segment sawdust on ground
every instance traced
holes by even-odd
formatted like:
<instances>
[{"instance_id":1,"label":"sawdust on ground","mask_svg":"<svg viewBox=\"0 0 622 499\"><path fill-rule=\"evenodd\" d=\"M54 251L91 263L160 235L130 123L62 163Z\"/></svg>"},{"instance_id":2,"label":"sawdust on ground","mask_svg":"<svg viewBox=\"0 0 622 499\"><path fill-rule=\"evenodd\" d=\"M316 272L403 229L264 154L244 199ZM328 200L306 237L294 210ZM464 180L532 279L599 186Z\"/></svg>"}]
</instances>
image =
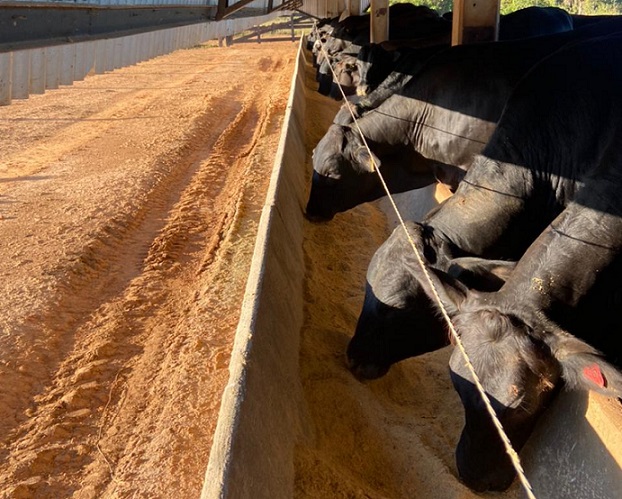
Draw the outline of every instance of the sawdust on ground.
<instances>
[{"instance_id":1,"label":"sawdust on ground","mask_svg":"<svg viewBox=\"0 0 622 499\"><path fill-rule=\"evenodd\" d=\"M305 223L304 249L306 270L305 289L305 323L301 332L300 375L306 402L306 414L311 422L309 432L296 448L295 463L295 498L374 499L470 499L481 497L516 499L520 493L518 481L505 493L474 493L458 480L454 452L464 421L462 405L450 382L448 362L452 347L397 363L382 379L366 382L358 381L346 368L345 353L363 303L366 270L373 255L397 224L392 208L384 198L338 215L327 224ZM308 170L312 168L311 151L330 125L339 105L315 92L314 69L307 68L307 108ZM398 207L406 219L419 219L427 210L414 207L423 198L411 195L397 196ZM435 197L440 201L450 195L446 189L438 188Z\"/></svg>"}]
</instances>

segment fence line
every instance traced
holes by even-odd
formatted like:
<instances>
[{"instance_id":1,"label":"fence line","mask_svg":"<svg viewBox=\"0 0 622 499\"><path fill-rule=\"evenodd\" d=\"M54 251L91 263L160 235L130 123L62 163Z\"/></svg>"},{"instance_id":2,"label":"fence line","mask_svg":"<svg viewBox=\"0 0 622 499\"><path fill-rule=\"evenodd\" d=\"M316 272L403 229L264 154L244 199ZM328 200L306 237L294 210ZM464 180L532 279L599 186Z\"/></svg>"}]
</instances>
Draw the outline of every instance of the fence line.
<instances>
[{"instance_id":1,"label":"fence line","mask_svg":"<svg viewBox=\"0 0 622 499\"><path fill-rule=\"evenodd\" d=\"M229 38L248 29L289 13L284 11L278 11L263 16L245 17L215 22L207 22L113 38L109 38L0 53L0 105L9 105L13 99L25 99L32 94L42 93L46 90L58 88L59 85L69 85L92 74L100 74L127 66L181 49L191 47L210 40Z\"/></svg>"}]
</instances>

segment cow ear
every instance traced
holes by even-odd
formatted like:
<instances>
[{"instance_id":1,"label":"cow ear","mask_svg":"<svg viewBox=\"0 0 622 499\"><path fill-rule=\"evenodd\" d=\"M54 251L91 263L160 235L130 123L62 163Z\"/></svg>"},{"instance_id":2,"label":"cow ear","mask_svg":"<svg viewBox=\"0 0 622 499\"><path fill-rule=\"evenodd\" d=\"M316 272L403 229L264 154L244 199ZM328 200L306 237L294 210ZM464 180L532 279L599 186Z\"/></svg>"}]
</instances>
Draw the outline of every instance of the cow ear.
<instances>
[{"instance_id":1,"label":"cow ear","mask_svg":"<svg viewBox=\"0 0 622 499\"><path fill-rule=\"evenodd\" d=\"M431 266L425 255L425 249L420 255L424 262L420 262L412 248L413 243L420 251L426 247L425 240L425 234L426 229L422 224L414 222L406 222L406 226L402 228L396 228L394 233L399 234L400 247L405 251L404 262L409 271L435 307L440 312L441 305L445 308L450 317L457 314L460 310L470 291L466 286L454 277Z\"/></svg>"},{"instance_id":2,"label":"cow ear","mask_svg":"<svg viewBox=\"0 0 622 499\"><path fill-rule=\"evenodd\" d=\"M375 170L381 166L380 159L372 152L366 147L363 145L354 151L353 157L358 165L360 165L361 169L365 172L375 172Z\"/></svg>"},{"instance_id":3,"label":"cow ear","mask_svg":"<svg viewBox=\"0 0 622 499\"><path fill-rule=\"evenodd\" d=\"M462 257L451 260L447 273L472 289L489 292L497 291L501 288L512 272L516 265L516 262L512 262L500 260L490 260L474 257Z\"/></svg>"},{"instance_id":4,"label":"cow ear","mask_svg":"<svg viewBox=\"0 0 622 499\"><path fill-rule=\"evenodd\" d=\"M401 51L400 50L396 50L392 52L392 59L394 63L398 61L401 56L403 55Z\"/></svg>"},{"instance_id":5,"label":"cow ear","mask_svg":"<svg viewBox=\"0 0 622 499\"><path fill-rule=\"evenodd\" d=\"M460 310L469 293L469 288L457 279L448 274L438 269L430 268L430 274L437 293L443 305L450 316L456 315ZM426 289L426 293L432 298L430 291Z\"/></svg>"},{"instance_id":6,"label":"cow ear","mask_svg":"<svg viewBox=\"0 0 622 499\"><path fill-rule=\"evenodd\" d=\"M469 293L469 289L457 279L442 271L426 265L427 277L424 273L423 270L418 262L412 262L413 268L413 272L424 291L435 307L440 313L441 305L445 309L450 317L455 316L460 310Z\"/></svg>"},{"instance_id":7,"label":"cow ear","mask_svg":"<svg viewBox=\"0 0 622 499\"><path fill-rule=\"evenodd\" d=\"M562 366L562 373L566 386L571 389L592 390L608 396L622 397L622 373L602 358L601 354L591 346L583 341L563 331L556 331L546 336L545 340L549 345L554 356Z\"/></svg>"},{"instance_id":8,"label":"cow ear","mask_svg":"<svg viewBox=\"0 0 622 499\"><path fill-rule=\"evenodd\" d=\"M358 132L358 131L350 129L346 134L347 136L347 141L353 163L359 167L361 172L374 172L376 168L380 167L381 163L378 157L366 147Z\"/></svg>"}]
</instances>

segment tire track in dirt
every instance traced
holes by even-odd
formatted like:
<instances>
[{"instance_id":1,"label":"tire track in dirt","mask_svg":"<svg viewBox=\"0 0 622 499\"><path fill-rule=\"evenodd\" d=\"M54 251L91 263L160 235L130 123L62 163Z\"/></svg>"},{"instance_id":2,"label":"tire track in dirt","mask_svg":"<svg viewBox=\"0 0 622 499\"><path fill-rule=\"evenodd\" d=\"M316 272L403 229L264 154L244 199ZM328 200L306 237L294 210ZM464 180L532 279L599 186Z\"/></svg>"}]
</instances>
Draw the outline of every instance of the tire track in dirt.
<instances>
[{"instance_id":1,"label":"tire track in dirt","mask_svg":"<svg viewBox=\"0 0 622 499\"><path fill-rule=\"evenodd\" d=\"M48 303L47 309L29 317L19 339L20 343L32 343L37 346L29 351L37 362L36 366L7 366L18 368L0 370L9 387L14 386L19 390L23 401L32 400L24 392L23 377L30 377L29 384L33 391L47 385L46 379L52 379L55 365L72 348L75 338L73 333L84 316L124 289L134 276L140 273L149 243L161 227L168 211L174 201L174 193L179 192L197 168L197 158L209 156L210 150L218 138L219 128L208 115L197 121L195 136L208 138L212 134L211 140L195 144L196 150L189 151L187 144L180 146L175 156L154 169L158 179L150 189L131 210L125 212L110 220L93 235L90 242L77 253L67 255L67 260L58 262L47 273L58 278L55 283L50 283L49 293L56 298L54 303ZM222 97L221 102L216 102L223 115L222 127L239 112L240 106L232 97L235 93L234 89ZM3 422L0 438L5 439L6 423L11 420L0 406L0 418ZM3 341L4 354L11 356L11 345ZM14 412L22 412L21 408L10 407ZM188 156L188 161L183 161L183 155Z\"/></svg>"},{"instance_id":2,"label":"tire track in dirt","mask_svg":"<svg viewBox=\"0 0 622 499\"><path fill-rule=\"evenodd\" d=\"M198 494L210 447L212 428L206 428L197 416L205 410L216 411L219 405L220 391L226 380L226 372L233 330L237 321L237 308L231 311L231 305L218 298L218 288L213 284L218 271L205 264L206 258L213 262L222 262L225 243L239 221L243 207L244 184L240 181L248 171L244 152L233 163L227 150L239 150L242 143L239 122L230 127L232 133L216 146L209 163L219 171L223 165L231 165L230 179L219 195L228 199L227 204L216 198L214 205L226 207L212 222L201 257L190 268L200 276L201 290L194 289L195 306L185 303L189 315L202 322L202 326L209 331L209 319L216 319L220 326L209 335L188 333L187 316L174 316L172 312L179 309L173 297L166 298L172 306L160 311L166 326L153 329L145 344L148 351L158 350L162 355L161 361L154 364L155 353L142 356L126 386L131 390L147 384L162 392L169 386L171 373L188 364L193 347L203 351L204 386L210 386L210 376L220 371L217 391L210 389L209 396L195 397L192 404L179 400L174 400L164 408L146 407L141 415L140 430L134 432L133 437L138 440L112 453L119 455L114 476L118 481L113 481L106 490L106 494L119 493L123 495L140 490L140 495L157 495L158 484L164 474L168 475L164 481L170 483L189 466L200 471L187 479L187 483L174 493L170 488L167 492L182 498ZM196 383L189 383L186 376L176 377L176 393L195 393L200 389ZM119 425L126 427L139 416L133 411L121 406L115 416L123 422ZM195 451L200 450L201 459L191 462L196 457L187 455L189 437L196 440ZM222 326L223 318L221 314L234 314L226 335ZM213 180L207 175L195 183L199 192ZM256 110L249 109L241 121L255 123ZM163 350L160 345L167 340L171 330L179 331ZM137 460L150 464L142 467L140 473L131 467ZM185 201L201 199L201 195L195 190L190 196L184 196ZM115 444L111 439L103 439L104 446ZM149 432L149 441L139 441ZM186 279L185 272L177 279ZM197 314L206 314L202 321ZM179 285L173 284L170 289L177 289ZM190 215L190 223L197 223ZM180 415L179 408L187 408ZM141 449L137 455L133 448ZM167 232L166 236L178 236Z\"/></svg>"},{"instance_id":3,"label":"tire track in dirt","mask_svg":"<svg viewBox=\"0 0 622 499\"><path fill-rule=\"evenodd\" d=\"M192 143L188 143L174 174L161 167L163 178L137 213L110 224L84 253L76 257L75 265L66 272L73 277L65 285L65 299L60 299L57 307L38 323L53 324L56 331L73 330L64 346L53 345L62 361L54 374L55 382L35 398L37 409L26 413L30 419L12 433L7 448L10 453L19 449L19 457L11 462L12 475L1 478L17 485L12 490L13 497L37 495L63 496L75 491L81 497L99 497L106 482L113 489L141 489L132 483L136 462L155 461L148 442L159 427L175 428L171 421L185 427L182 442L177 435L166 436L168 455L156 457L153 473L156 485L162 479L157 461L170 460L171 475L184 471L183 449L190 435L211 444L211 428L202 428L199 417L202 409L217 410L220 397L211 390L209 373L220 369L221 386L225 381L229 342L216 334L206 340L202 331L207 326L200 316L213 307L215 296L209 296L211 264L219 259L217 254L244 212L245 177L249 176L249 161L275 110L270 101L235 103L231 92L219 102L219 109L228 107L237 117L214 141L203 142L205 132L214 127L213 119L203 118ZM176 375L177 391L186 395L173 403L174 413L161 407L149 408L149 397L166 398L167 378ZM107 278L116 260L133 260L132 268L144 266L139 275L116 274L118 283ZM206 373L201 383L180 374L189 365ZM197 469L204 467L210 445L204 445ZM192 490L200 488L201 473L189 480ZM216 328L216 333L236 325L225 321ZM123 427L132 430L127 438L117 438ZM79 321L87 309L92 312L87 322ZM124 404L130 397L134 402L130 411ZM231 120L219 114L220 126ZM80 296L80 307L72 306L76 295ZM144 245L151 239L151 244L145 258ZM179 416L187 405L189 418ZM60 477L48 478L61 467ZM54 365L54 359L46 359L47 368ZM198 277L195 286L183 286ZM46 385L45 380L37 379L37 385ZM162 219L168 219L162 231Z\"/></svg>"}]
</instances>

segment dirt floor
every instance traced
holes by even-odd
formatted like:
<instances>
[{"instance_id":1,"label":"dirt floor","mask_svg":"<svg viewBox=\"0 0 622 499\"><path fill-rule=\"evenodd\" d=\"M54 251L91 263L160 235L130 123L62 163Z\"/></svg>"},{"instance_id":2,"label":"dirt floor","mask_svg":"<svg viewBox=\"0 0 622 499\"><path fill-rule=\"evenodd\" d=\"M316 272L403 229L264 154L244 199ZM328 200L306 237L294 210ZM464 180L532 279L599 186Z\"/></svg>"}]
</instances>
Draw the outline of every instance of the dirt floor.
<instances>
[{"instance_id":1,"label":"dirt floor","mask_svg":"<svg viewBox=\"0 0 622 499\"><path fill-rule=\"evenodd\" d=\"M0 108L0 386L0 498L199 497L222 392L228 377L228 362L260 215L279 138L297 50L296 43L281 42L224 47L204 46L178 52L83 81Z\"/></svg>"}]
</instances>

